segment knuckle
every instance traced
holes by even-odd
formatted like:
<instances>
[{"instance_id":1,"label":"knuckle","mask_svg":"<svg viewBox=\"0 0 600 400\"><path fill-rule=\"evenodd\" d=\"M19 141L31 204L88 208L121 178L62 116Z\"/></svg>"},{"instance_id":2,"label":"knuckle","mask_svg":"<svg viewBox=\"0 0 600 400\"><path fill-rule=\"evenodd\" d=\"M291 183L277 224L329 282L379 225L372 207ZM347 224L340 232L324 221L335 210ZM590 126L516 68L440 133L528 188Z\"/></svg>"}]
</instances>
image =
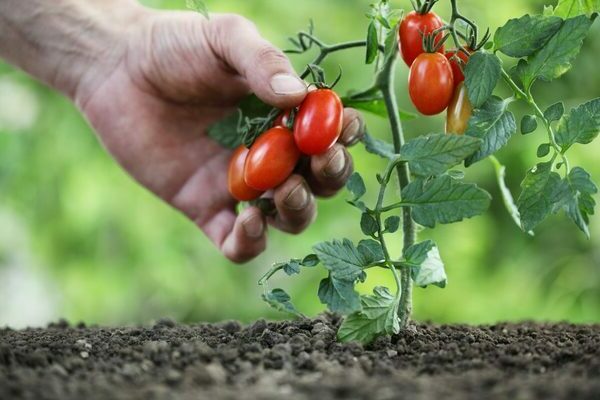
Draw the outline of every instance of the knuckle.
<instances>
[{"instance_id":1,"label":"knuckle","mask_svg":"<svg viewBox=\"0 0 600 400\"><path fill-rule=\"evenodd\" d=\"M280 50L270 44L266 42L259 46L255 53L255 57L257 64L264 65L274 65L287 64L288 60L284 53Z\"/></svg>"}]
</instances>

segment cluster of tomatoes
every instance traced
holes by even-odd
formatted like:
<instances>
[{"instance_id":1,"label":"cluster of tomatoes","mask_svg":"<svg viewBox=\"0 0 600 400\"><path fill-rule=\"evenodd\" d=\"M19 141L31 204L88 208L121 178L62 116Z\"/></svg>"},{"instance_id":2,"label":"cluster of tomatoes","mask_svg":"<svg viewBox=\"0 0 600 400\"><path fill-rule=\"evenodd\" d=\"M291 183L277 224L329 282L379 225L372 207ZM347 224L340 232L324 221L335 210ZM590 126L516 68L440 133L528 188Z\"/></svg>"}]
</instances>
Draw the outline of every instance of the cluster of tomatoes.
<instances>
[{"instance_id":1,"label":"cluster of tomatoes","mask_svg":"<svg viewBox=\"0 0 600 400\"><path fill-rule=\"evenodd\" d=\"M291 110L283 112L274 121L272 128L261 134L249 149L242 145L236 149L230 161L228 173L228 186L230 194L239 201L250 201L260 197L263 193L280 185L291 175L302 155L311 156L323 154L329 150L336 142L341 134L343 119L343 108L341 100L333 90L326 88L320 88L308 93L306 97L295 113L293 124L290 124Z\"/></svg>"},{"instance_id":2,"label":"cluster of tomatoes","mask_svg":"<svg viewBox=\"0 0 600 400\"><path fill-rule=\"evenodd\" d=\"M410 68L409 79L409 92L411 100L419 112L425 115L436 115L448 109L446 132L463 134L472 111L463 82L465 78L461 67L468 62L469 56L462 51L456 50L445 51L443 43L443 34L440 30L445 25L438 15L431 11L421 14L416 11L411 11L401 22L399 30L399 43L401 55L406 63ZM436 34L433 41L435 48L430 53L423 48L423 36Z\"/></svg>"}]
</instances>

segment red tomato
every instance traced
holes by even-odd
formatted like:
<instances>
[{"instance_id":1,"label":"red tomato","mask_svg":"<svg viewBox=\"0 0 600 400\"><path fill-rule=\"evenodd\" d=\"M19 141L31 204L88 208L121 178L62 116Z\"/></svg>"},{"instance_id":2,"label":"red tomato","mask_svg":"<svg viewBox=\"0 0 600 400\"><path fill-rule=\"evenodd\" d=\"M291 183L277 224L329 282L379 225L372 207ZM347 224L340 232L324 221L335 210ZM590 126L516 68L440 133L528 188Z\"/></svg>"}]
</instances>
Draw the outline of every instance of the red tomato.
<instances>
[{"instance_id":1,"label":"red tomato","mask_svg":"<svg viewBox=\"0 0 600 400\"><path fill-rule=\"evenodd\" d=\"M461 51L451 50L445 53L446 58L449 60L453 73L455 86L457 86L462 82L463 82L465 78L463 72L459 63L456 59L456 57L461 59L463 63L463 68L468 63L469 57ZM470 49L466 49L469 51L470 53ZM455 58L454 56L455 54L457 54Z\"/></svg>"},{"instance_id":2,"label":"red tomato","mask_svg":"<svg viewBox=\"0 0 600 400\"><path fill-rule=\"evenodd\" d=\"M246 184L254 189L266 191L274 188L283 183L292 173L301 155L295 144L292 133L289 129L282 127L273 127L259 137L252 146L246 160L244 174L244 179Z\"/></svg>"},{"instance_id":3,"label":"red tomato","mask_svg":"<svg viewBox=\"0 0 600 400\"><path fill-rule=\"evenodd\" d=\"M444 55L437 53L423 53L416 59L411 67L409 75L409 93L412 101L418 111L425 115L434 115L439 113L446 109L451 101L454 90L454 82L452 73L452 69L449 62Z\"/></svg>"},{"instance_id":4,"label":"red tomato","mask_svg":"<svg viewBox=\"0 0 600 400\"><path fill-rule=\"evenodd\" d=\"M468 123L471 117L473 109L468 97L466 87L464 83L460 83L455 90L453 97L448 107L447 114L446 125L445 129L447 134L456 134L463 135L468 127Z\"/></svg>"},{"instance_id":5,"label":"red tomato","mask_svg":"<svg viewBox=\"0 0 600 400\"><path fill-rule=\"evenodd\" d=\"M246 184L244 178L244 167L249 150L244 145L240 145L234 152L230 160L228 172L228 188L231 195L238 201L248 201L253 200L261 196L263 192L253 189Z\"/></svg>"},{"instance_id":6,"label":"red tomato","mask_svg":"<svg viewBox=\"0 0 600 400\"><path fill-rule=\"evenodd\" d=\"M400 25L399 32L399 45L402 56L407 65L411 66L416 58L424 52L423 45L423 34L429 34L445 25L438 15L433 12L422 14L412 11L405 16ZM444 37L441 31L435 38L435 43L438 43ZM437 52L444 53L443 44Z\"/></svg>"},{"instance_id":7,"label":"red tomato","mask_svg":"<svg viewBox=\"0 0 600 400\"><path fill-rule=\"evenodd\" d=\"M341 100L335 92L329 89L318 89L308 93L300 107L294 123L294 137L296 144L302 153L309 155L317 155L325 153L328 149L332 147L341 134L343 121L343 106Z\"/></svg>"},{"instance_id":8,"label":"red tomato","mask_svg":"<svg viewBox=\"0 0 600 400\"><path fill-rule=\"evenodd\" d=\"M287 128L288 127L291 110L285 110L280 113L274 121L273 123L273 127L279 126Z\"/></svg>"}]
</instances>

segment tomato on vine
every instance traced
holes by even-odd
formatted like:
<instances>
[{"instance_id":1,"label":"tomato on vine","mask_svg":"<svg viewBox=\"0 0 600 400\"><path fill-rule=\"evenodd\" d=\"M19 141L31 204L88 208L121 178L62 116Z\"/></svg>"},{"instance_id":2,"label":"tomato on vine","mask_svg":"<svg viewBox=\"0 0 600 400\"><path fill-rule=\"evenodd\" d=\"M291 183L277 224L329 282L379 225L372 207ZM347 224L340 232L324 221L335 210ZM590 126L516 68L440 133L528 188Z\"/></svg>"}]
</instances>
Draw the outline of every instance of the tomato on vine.
<instances>
[{"instance_id":1,"label":"tomato on vine","mask_svg":"<svg viewBox=\"0 0 600 400\"><path fill-rule=\"evenodd\" d=\"M231 195L238 201L251 201L261 196L263 192L255 189L247 185L244 179L244 170L245 164L249 151L244 145L240 145L234 152L230 160L228 171L228 188Z\"/></svg>"},{"instance_id":2,"label":"tomato on vine","mask_svg":"<svg viewBox=\"0 0 600 400\"><path fill-rule=\"evenodd\" d=\"M294 126L294 135L295 143L303 154L310 155L318 155L324 153L335 144L341 134L343 121L343 106L339 97L333 90L325 88L322 88L309 92L300 107L295 119Z\"/></svg>"},{"instance_id":3,"label":"tomato on vine","mask_svg":"<svg viewBox=\"0 0 600 400\"><path fill-rule=\"evenodd\" d=\"M289 126L292 110L290 109L286 110L284 110L279 114L278 114L274 121L272 126L275 127L279 126L282 127L288 128Z\"/></svg>"},{"instance_id":4,"label":"tomato on vine","mask_svg":"<svg viewBox=\"0 0 600 400\"><path fill-rule=\"evenodd\" d=\"M275 188L284 182L292 173L301 155L294 141L294 137L289 129L279 126L272 128L261 135L258 138L251 147L246 160L244 171L244 177L245 183L253 189L265 191Z\"/></svg>"},{"instance_id":5,"label":"tomato on vine","mask_svg":"<svg viewBox=\"0 0 600 400\"><path fill-rule=\"evenodd\" d=\"M399 32L399 46L402 57L406 64L410 67L418 56L425 52L423 45L423 36L431 33L443 27L444 23L436 13L429 11L422 14L416 11L412 11L405 16L400 25ZM443 33L439 32L435 38L435 43L441 43L443 39ZM442 43L437 51L444 54L444 47Z\"/></svg>"},{"instance_id":6,"label":"tomato on vine","mask_svg":"<svg viewBox=\"0 0 600 400\"><path fill-rule=\"evenodd\" d=\"M409 78L409 93L412 101L419 112L425 115L435 115L445 110L451 101L454 90L454 80L451 66L449 61L445 56L439 53L423 53L415 60L410 69Z\"/></svg>"},{"instance_id":7,"label":"tomato on vine","mask_svg":"<svg viewBox=\"0 0 600 400\"><path fill-rule=\"evenodd\" d=\"M459 84L464 81L465 77L463 72L463 68L465 67L469 60L469 56L462 51L454 49L446 52L445 55L449 61L453 72L455 86L458 87ZM465 48L470 53L474 52L469 48ZM459 58L460 62L456 59Z\"/></svg>"},{"instance_id":8,"label":"tomato on vine","mask_svg":"<svg viewBox=\"0 0 600 400\"><path fill-rule=\"evenodd\" d=\"M457 87L448 108L445 130L447 134L457 134L461 135L464 134L467 128L469 120L471 117L473 109L471 102L469 100L467 91L463 81Z\"/></svg>"}]
</instances>

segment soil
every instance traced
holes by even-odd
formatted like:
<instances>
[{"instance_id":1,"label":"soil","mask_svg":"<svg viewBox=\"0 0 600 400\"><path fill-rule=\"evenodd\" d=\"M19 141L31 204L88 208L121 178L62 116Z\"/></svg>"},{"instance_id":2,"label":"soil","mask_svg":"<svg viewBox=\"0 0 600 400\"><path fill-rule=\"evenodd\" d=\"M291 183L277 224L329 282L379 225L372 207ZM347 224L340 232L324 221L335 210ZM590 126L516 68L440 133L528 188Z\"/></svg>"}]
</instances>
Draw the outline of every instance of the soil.
<instances>
[{"instance_id":1,"label":"soil","mask_svg":"<svg viewBox=\"0 0 600 400\"><path fill-rule=\"evenodd\" d=\"M530 323L477 326L417 324L406 333L392 338L380 338L366 348L356 343L341 344L334 341L338 317L324 314L313 320L270 322L260 320L245 327L234 321L217 324L179 325L170 320L162 320L151 327L111 328L72 326L63 321L44 329L0 330L0 399L212 399L418 399L600 399L600 325L540 324Z\"/></svg>"}]
</instances>

